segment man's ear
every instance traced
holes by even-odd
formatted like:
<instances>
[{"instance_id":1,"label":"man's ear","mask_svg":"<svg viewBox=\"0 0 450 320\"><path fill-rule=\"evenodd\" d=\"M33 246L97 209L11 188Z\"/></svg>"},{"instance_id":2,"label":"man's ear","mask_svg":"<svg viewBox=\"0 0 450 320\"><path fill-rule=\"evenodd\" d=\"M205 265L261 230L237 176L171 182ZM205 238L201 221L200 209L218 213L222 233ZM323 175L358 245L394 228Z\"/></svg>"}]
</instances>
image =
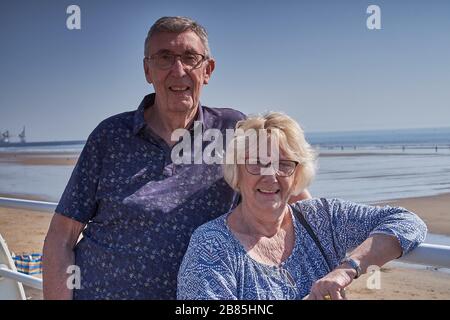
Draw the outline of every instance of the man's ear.
<instances>
[{"instance_id":1,"label":"man's ear","mask_svg":"<svg viewBox=\"0 0 450 320\"><path fill-rule=\"evenodd\" d=\"M147 60L145 57L143 60L143 64L144 72L146 79L149 84L152 84L152 81L150 73L150 68L147 62Z\"/></svg>"},{"instance_id":2,"label":"man's ear","mask_svg":"<svg viewBox=\"0 0 450 320\"><path fill-rule=\"evenodd\" d=\"M211 59L208 60L208 64L205 69L205 72L203 84L208 84L210 78L215 68L215 60L211 58Z\"/></svg>"}]
</instances>

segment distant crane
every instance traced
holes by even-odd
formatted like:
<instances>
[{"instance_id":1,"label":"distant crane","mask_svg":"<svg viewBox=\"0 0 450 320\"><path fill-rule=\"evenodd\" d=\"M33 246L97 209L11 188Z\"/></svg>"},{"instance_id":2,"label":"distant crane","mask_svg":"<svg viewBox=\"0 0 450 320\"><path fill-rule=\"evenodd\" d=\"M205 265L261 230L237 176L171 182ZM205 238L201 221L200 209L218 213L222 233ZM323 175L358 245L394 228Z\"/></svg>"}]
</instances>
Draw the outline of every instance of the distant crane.
<instances>
[{"instance_id":1,"label":"distant crane","mask_svg":"<svg viewBox=\"0 0 450 320\"><path fill-rule=\"evenodd\" d=\"M3 134L2 132L2 137L1 142L8 143L9 143L9 141L10 135L8 129L7 132L6 130Z\"/></svg>"},{"instance_id":2,"label":"distant crane","mask_svg":"<svg viewBox=\"0 0 450 320\"><path fill-rule=\"evenodd\" d=\"M22 132L19 134L20 142L22 143L26 143L25 127L24 125Z\"/></svg>"}]
</instances>

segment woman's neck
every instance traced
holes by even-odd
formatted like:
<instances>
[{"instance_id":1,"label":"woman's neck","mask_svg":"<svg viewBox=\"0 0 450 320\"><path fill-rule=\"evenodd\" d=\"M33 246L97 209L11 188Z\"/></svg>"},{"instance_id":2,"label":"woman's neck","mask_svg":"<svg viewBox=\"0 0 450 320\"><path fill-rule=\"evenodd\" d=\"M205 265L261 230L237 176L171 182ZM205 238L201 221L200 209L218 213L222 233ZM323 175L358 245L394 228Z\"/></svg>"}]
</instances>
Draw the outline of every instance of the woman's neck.
<instances>
[{"instance_id":1,"label":"woman's neck","mask_svg":"<svg viewBox=\"0 0 450 320\"><path fill-rule=\"evenodd\" d=\"M269 210L266 212L262 212L257 209L255 209L243 202L236 209L236 218L238 228L238 232L250 235L256 237L265 237L270 238L278 234L289 221L289 209L287 203L284 207L274 210Z\"/></svg>"},{"instance_id":2,"label":"woman's neck","mask_svg":"<svg viewBox=\"0 0 450 320\"><path fill-rule=\"evenodd\" d=\"M288 205L285 206L278 215L272 211L267 213L267 215L256 214L251 211L247 211L246 206L241 203L232 213L228 218L228 225L235 236L241 243L249 256L256 261L264 264L278 266L289 257L293 250L295 242L295 237L293 223Z\"/></svg>"}]
</instances>

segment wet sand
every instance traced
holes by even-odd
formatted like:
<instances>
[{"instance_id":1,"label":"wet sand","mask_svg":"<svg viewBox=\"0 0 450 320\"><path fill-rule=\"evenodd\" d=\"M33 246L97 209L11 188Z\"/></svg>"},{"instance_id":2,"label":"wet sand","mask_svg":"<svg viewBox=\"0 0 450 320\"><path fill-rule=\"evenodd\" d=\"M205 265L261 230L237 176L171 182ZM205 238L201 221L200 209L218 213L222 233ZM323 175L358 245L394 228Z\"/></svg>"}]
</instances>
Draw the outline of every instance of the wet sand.
<instances>
[{"instance_id":1,"label":"wet sand","mask_svg":"<svg viewBox=\"0 0 450 320\"><path fill-rule=\"evenodd\" d=\"M49 165L53 166L58 165L64 165L73 166L75 165L79 155L79 153L54 152L36 153L29 152L17 153L7 153L2 152L0 155L0 163L12 163L24 165Z\"/></svg>"},{"instance_id":2,"label":"wet sand","mask_svg":"<svg viewBox=\"0 0 450 320\"><path fill-rule=\"evenodd\" d=\"M418 214L424 221L427 224L429 232L436 234L440 234L450 236L450 194L443 194L435 196L410 198L386 201L376 205L381 205L386 204L392 206L399 206L404 207Z\"/></svg>"}]
</instances>

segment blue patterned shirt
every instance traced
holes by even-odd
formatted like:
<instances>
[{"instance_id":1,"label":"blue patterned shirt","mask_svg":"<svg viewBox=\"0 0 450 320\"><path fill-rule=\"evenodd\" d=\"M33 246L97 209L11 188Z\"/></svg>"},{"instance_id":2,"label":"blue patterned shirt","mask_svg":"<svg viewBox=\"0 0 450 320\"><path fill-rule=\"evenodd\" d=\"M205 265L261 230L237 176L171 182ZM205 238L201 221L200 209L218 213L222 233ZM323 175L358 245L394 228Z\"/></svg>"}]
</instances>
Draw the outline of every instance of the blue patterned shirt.
<instances>
[{"instance_id":1,"label":"blue patterned shirt","mask_svg":"<svg viewBox=\"0 0 450 320\"><path fill-rule=\"evenodd\" d=\"M295 245L291 254L280 266L270 266L256 261L249 256L243 246L230 230L226 221L229 213L199 227L193 234L187 251L179 271L177 299L240 299L251 300L302 299L308 294L313 283L330 272L325 259L312 239L297 218L294 218ZM297 202L293 208L301 211L318 238L333 269L338 266L349 250L359 245L371 235L381 233L395 236L399 241L404 255L424 240L427 230L426 226L420 218L403 208L379 207L357 204L337 199L325 200L326 206L318 199Z\"/></svg>"},{"instance_id":2,"label":"blue patterned shirt","mask_svg":"<svg viewBox=\"0 0 450 320\"><path fill-rule=\"evenodd\" d=\"M236 203L237 195L224 181L220 165L194 164L173 164L171 158L171 148L148 128L144 120L144 110L154 104L154 94L145 97L137 110L116 115L101 122L89 137L56 210L60 214L86 224L82 239L75 247L75 262L81 272L81 289L74 291L74 299L175 299L177 273L192 233L198 226L231 210ZM237 121L244 118L243 114L232 109L200 107L195 120L203 122L203 129L216 128L222 131L234 128ZM206 141L202 147L208 146Z\"/></svg>"}]
</instances>

